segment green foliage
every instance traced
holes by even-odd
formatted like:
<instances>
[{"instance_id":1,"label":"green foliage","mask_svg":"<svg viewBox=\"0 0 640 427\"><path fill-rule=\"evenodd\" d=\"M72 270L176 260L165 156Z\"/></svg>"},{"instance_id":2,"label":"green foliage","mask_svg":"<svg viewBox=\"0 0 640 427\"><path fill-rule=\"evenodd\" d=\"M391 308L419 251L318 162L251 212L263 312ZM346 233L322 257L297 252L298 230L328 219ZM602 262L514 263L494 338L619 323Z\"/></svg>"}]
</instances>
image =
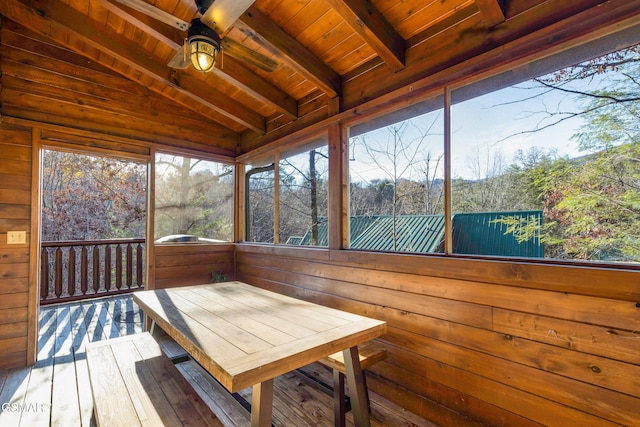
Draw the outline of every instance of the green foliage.
<instances>
[{"instance_id":1,"label":"green foliage","mask_svg":"<svg viewBox=\"0 0 640 427\"><path fill-rule=\"evenodd\" d=\"M506 225L505 235L512 234L518 243L523 243L540 237L541 229L542 225L538 217L534 215L525 216L519 215L505 215L498 219L491 222L496 223L500 223Z\"/></svg>"}]
</instances>

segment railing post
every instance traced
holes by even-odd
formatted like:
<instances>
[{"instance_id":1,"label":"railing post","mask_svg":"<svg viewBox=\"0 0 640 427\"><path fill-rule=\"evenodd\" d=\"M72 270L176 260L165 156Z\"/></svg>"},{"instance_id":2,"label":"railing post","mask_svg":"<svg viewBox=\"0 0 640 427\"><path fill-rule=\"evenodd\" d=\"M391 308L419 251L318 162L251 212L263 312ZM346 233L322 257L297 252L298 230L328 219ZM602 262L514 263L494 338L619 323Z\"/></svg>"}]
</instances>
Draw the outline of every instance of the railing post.
<instances>
[{"instance_id":1,"label":"railing post","mask_svg":"<svg viewBox=\"0 0 640 427\"><path fill-rule=\"evenodd\" d=\"M94 293L98 293L100 286L100 266L99 249L98 245L94 245L93 252L93 285Z\"/></svg>"},{"instance_id":2,"label":"railing post","mask_svg":"<svg viewBox=\"0 0 640 427\"><path fill-rule=\"evenodd\" d=\"M132 247L131 243L127 243L126 256L126 283L128 288L131 289L132 285L133 262L133 258Z\"/></svg>"},{"instance_id":3,"label":"railing post","mask_svg":"<svg viewBox=\"0 0 640 427\"><path fill-rule=\"evenodd\" d=\"M82 246L81 253L81 274L80 283L82 295L86 295L88 290L88 252L86 246Z\"/></svg>"},{"instance_id":4,"label":"railing post","mask_svg":"<svg viewBox=\"0 0 640 427\"><path fill-rule=\"evenodd\" d=\"M111 288L111 246L107 244L104 248L105 256L105 260L104 281L105 291L108 293Z\"/></svg>"},{"instance_id":5,"label":"railing post","mask_svg":"<svg viewBox=\"0 0 640 427\"><path fill-rule=\"evenodd\" d=\"M55 294L57 298L60 298L62 291L62 252L61 248L57 248L55 252Z\"/></svg>"},{"instance_id":6,"label":"railing post","mask_svg":"<svg viewBox=\"0 0 640 427\"><path fill-rule=\"evenodd\" d=\"M143 286L143 276L144 278L143 269L143 251L142 244L138 242L137 247L137 262L136 277L137 287L139 288Z\"/></svg>"},{"instance_id":7,"label":"railing post","mask_svg":"<svg viewBox=\"0 0 640 427\"><path fill-rule=\"evenodd\" d=\"M122 262L123 264L122 255L122 245L117 243L116 250L116 287L119 291L122 287Z\"/></svg>"},{"instance_id":8,"label":"railing post","mask_svg":"<svg viewBox=\"0 0 640 427\"><path fill-rule=\"evenodd\" d=\"M73 246L69 248L68 255L68 278L67 287L69 296L74 296L76 293L76 254Z\"/></svg>"},{"instance_id":9,"label":"railing post","mask_svg":"<svg viewBox=\"0 0 640 427\"><path fill-rule=\"evenodd\" d=\"M49 260L48 251L46 248L42 248L41 253L41 267L40 300L44 300L48 297L49 293L49 287L50 283L49 276Z\"/></svg>"}]
</instances>

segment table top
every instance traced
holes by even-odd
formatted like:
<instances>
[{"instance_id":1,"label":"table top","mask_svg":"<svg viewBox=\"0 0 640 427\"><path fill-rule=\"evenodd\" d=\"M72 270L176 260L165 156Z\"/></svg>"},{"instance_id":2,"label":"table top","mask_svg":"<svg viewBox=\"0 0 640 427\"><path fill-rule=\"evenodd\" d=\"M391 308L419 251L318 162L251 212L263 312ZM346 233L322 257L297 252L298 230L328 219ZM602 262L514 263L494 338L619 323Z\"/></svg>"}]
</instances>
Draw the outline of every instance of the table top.
<instances>
[{"instance_id":1,"label":"table top","mask_svg":"<svg viewBox=\"0 0 640 427\"><path fill-rule=\"evenodd\" d=\"M318 360L331 354L357 345L375 338L386 332L386 322L326 307L272 292L240 282L226 282L157 290L138 291L133 294L134 300L151 319L187 351L231 392L235 392L270 379Z\"/></svg>"}]
</instances>

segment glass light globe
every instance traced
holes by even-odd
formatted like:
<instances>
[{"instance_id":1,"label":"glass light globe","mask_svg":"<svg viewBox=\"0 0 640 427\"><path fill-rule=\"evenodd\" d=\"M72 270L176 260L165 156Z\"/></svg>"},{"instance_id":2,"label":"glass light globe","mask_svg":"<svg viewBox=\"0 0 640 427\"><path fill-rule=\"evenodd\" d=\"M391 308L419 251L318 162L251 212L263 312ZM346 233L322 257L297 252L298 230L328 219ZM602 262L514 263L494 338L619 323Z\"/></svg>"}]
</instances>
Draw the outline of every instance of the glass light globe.
<instances>
[{"instance_id":1,"label":"glass light globe","mask_svg":"<svg viewBox=\"0 0 640 427\"><path fill-rule=\"evenodd\" d=\"M217 49L211 44L205 41L199 40L195 40L190 43L191 51L191 61L196 70L204 72L210 72L214 68Z\"/></svg>"}]
</instances>

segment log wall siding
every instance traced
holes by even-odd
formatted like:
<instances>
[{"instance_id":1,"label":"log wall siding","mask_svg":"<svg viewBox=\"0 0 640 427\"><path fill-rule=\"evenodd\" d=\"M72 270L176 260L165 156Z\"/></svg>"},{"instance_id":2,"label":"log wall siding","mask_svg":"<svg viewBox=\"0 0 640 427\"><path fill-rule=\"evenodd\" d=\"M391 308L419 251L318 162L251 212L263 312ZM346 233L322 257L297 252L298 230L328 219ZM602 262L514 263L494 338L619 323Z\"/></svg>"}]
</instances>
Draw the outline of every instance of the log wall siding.
<instances>
[{"instance_id":1,"label":"log wall siding","mask_svg":"<svg viewBox=\"0 0 640 427\"><path fill-rule=\"evenodd\" d=\"M165 245L155 245L154 256L153 281L153 288L158 289L197 284L212 283L212 274L223 274L227 280L235 280L234 269L234 244L224 245L206 245L194 244L188 245L169 244Z\"/></svg>"},{"instance_id":2,"label":"log wall siding","mask_svg":"<svg viewBox=\"0 0 640 427\"><path fill-rule=\"evenodd\" d=\"M101 66L93 61L43 39L15 23L6 19L2 21L0 53L0 64L2 68L2 116L26 120L132 139L146 145L157 144L203 151L212 154L228 156L235 155L235 145L239 137L221 127L211 124L196 112L176 107L161 96Z\"/></svg>"},{"instance_id":3,"label":"log wall siding","mask_svg":"<svg viewBox=\"0 0 640 427\"><path fill-rule=\"evenodd\" d=\"M0 369L27 365L28 327L28 311L30 272L29 266L30 258L31 197L32 165L31 133L29 129L0 124ZM27 244L7 245L7 231L27 231Z\"/></svg>"},{"instance_id":4,"label":"log wall siding","mask_svg":"<svg viewBox=\"0 0 640 427\"><path fill-rule=\"evenodd\" d=\"M507 426L568 425L638 425L640 401L640 309L635 304L640 301L640 288L636 272L630 271L424 256L243 245L236 248L237 279L285 294L388 321L390 331L381 340L390 352L388 360L372 368L368 384L374 391L440 425L482 424Z\"/></svg>"}]
</instances>

